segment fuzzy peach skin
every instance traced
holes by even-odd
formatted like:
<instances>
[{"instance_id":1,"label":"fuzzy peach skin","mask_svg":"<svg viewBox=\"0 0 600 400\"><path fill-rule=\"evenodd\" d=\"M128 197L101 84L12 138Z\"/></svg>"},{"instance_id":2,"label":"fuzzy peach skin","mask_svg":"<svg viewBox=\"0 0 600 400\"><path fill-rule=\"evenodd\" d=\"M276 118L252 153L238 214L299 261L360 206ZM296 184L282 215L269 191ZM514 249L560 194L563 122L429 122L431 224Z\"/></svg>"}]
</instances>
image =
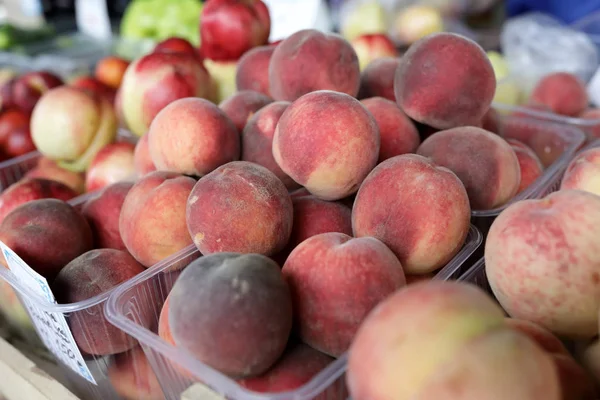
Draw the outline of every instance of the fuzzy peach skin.
<instances>
[{"instance_id":1,"label":"fuzzy peach skin","mask_svg":"<svg viewBox=\"0 0 600 400\"><path fill-rule=\"evenodd\" d=\"M67 203L58 199L41 199L27 202L12 210L0 223L0 240L13 251L34 270L43 276L51 280L68 263L75 258L92 249L93 243L92 232L86 220L80 213Z\"/></svg>"},{"instance_id":2,"label":"fuzzy peach skin","mask_svg":"<svg viewBox=\"0 0 600 400\"><path fill-rule=\"evenodd\" d=\"M382 300L406 284L404 273L400 262L389 248L379 240L371 237L361 238L353 238L343 233L331 232L313 236L296 247L287 259L282 269L283 276L289 284L292 295L297 330L300 338L303 342L320 351L337 358L347 351L360 325L369 312Z\"/></svg>"},{"instance_id":3,"label":"fuzzy peach skin","mask_svg":"<svg viewBox=\"0 0 600 400\"><path fill-rule=\"evenodd\" d=\"M283 249L289 239L292 227L293 212L291 199L283 183L272 172L257 164L241 161L226 164L200 179L196 184L190 194L187 202L186 219L189 233L200 252L205 255L220 252L258 253L269 256Z\"/></svg>"},{"instance_id":4,"label":"fuzzy peach skin","mask_svg":"<svg viewBox=\"0 0 600 400\"><path fill-rule=\"evenodd\" d=\"M600 196L600 147L595 147L584 151L577 155L569 164L561 182L561 189L574 189L581 190L595 194Z\"/></svg>"},{"instance_id":5,"label":"fuzzy peach skin","mask_svg":"<svg viewBox=\"0 0 600 400\"><path fill-rule=\"evenodd\" d=\"M542 175L544 171L544 168L541 162L533 150L523 143L513 139L507 139L507 141L515 153L518 159L521 175L521 180L517 193L519 193L526 189Z\"/></svg>"},{"instance_id":6,"label":"fuzzy peach skin","mask_svg":"<svg viewBox=\"0 0 600 400\"><path fill-rule=\"evenodd\" d=\"M278 101L265 106L249 117L241 136L241 160L255 163L263 166L275 174L285 185L290 190L297 189L300 185L283 172L273 157L272 148L272 144L277 124L283 113L291 103L282 101Z\"/></svg>"},{"instance_id":7,"label":"fuzzy peach skin","mask_svg":"<svg viewBox=\"0 0 600 400\"><path fill-rule=\"evenodd\" d=\"M380 149L378 163L394 156L409 153L414 153L417 149L420 143L420 139L418 131L414 124L394 102L381 97L373 97L361 100L362 103L374 117L379 128L380 136Z\"/></svg>"},{"instance_id":8,"label":"fuzzy peach skin","mask_svg":"<svg viewBox=\"0 0 600 400\"><path fill-rule=\"evenodd\" d=\"M360 88L357 98L361 99L373 97L382 97L392 101L396 101L394 90L394 85L395 73L400 63L400 58L390 57L384 57L376 59L369 63L361 73Z\"/></svg>"},{"instance_id":9,"label":"fuzzy peach skin","mask_svg":"<svg viewBox=\"0 0 600 400\"><path fill-rule=\"evenodd\" d=\"M97 195L87 201L83 206L81 212L88 222L94 234L95 248L111 248L121 250L126 250L126 247L121 238L119 230L119 220L122 207L126 196L135 183L132 182L117 182L106 187Z\"/></svg>"},{"instance_id":10,"label":"fuzzy peach skin","mask_svg":"<svg viewBox=\"0 0 600 400\"><path fill-rule=\"evenodd\" d=\"M210 98L213 83L207 71L194 55L174 52L156 52L144 56L130 64L123 78L121 88L122 104L126 125L136 136L143 136L148 130L152 121L161 109L177 99L192 97Z\"/></svg>"},{"instance_id":11,"label":"fuzzy peach skin","mask_svg":"<svg viewBox=\"0 0 600 400\"><path fill-rule=\"evenodd\" d=\"M352 224L355 237L374 236L386 244L400 260L407 274L422 274L431 272L445 265L460 249L464 243L469 229L471 211L466 190L456 175L448 169L437 165L427 158L411 154L407 154L388 159L377 166L364 181L357 194L352 212Z\"/></svg>"},{"instance_id":12,"label":"fuzzy peach skin","mask_svg":"<svg viewBox=\"0 0 600 400\"><path fill-rule=\"evenodd\" d=\"M235 94L220 102L219 107L231 120L235 125L239 132L243 130L249 118L256 112L273 101L273 99L261 93L250 90L243 90L235 93Z\"/></svg>"},{"instance_id":13,"label":"fuzzy peach skin","mask_svg":"<svg viewBox=\"0 0 600 400\"><path fill-rule=\"evenodd\" d=\"M354 97L358 94L360 83L360 72L358 58L350 43L340 36L336 34L323 33L313 29L299 30L285 39L276 47L271 57L269 68L270 93L275 100L293 101L308 93L319 90L331 90L344 93Z\"/></svg>"},{"instance_id":14,"label":"fuzzy peach skin","mask_svg":"<svg viewBox=\"0 0 600 400\"><path fill-rule=\"evenodd\" d=\"M114 357L108 367L107 376L112 386L121 398L125 400L164 400L165 396L156 376L142 348L138 346L124 353L119 354Z\"/></svg>"},{"instance_id":15,"label":"fuzzy peach skin","mask_svg":"<svg viewBox=\"0 0 600 400\"><path fill-rule=\"evenodd\" d=\"M31 178L38 178L51 180L62 183L74 190L78 194L83 194L85 190L85 177L83 173L74 172L60 167L56 162L46 157L42 156L38 161L36 167L26 173L24 177Z\"/></svg>"},{"instance_id":16,"label":"fuzzy peach skin","mask_svg":"<svg viewBox=\"0 0 600 400\"><path fill-rule=\"evenodd\" d=\"M507 326L520 332L526 335L535 342L543 349L547 352L553 354L560 354L569 356L570 354L565 346L558 337L554 335L551 331L531 321L507 317L505 320Z\"/></svg>"},{"instance_id":17,"label":"fuzzy peach skin","mask_svg":"<svg viewBox=\"0 0 600 400\"><path fill-rule=\"evenodd\" d=\"M589 101L585 85L578 77L570 73L564 72L560 72L547 75L538 82L534 88L528 102L542 104L550 108L552 112L567 116L576 116L583 112L587 107Z\"/></svg>"},{"instance_id":18,"label":"fuzzy peach skin","mask_svg":"<svg viewBox=\"0 0 600 400\"><path fill-rule=\"evenodd\" d=\"M115 140L117 132L117 123L115 114L111 104L105 98L93 95L83 90L67 86L60 86L45 93L36 105L31 118L31 135L36 148L44 155L51 159L58 161L60 166L76 172L83 172L101 148Z\"/></svg>"},{"instance_id":19,"label":"fuzzy peach skin","mask_svg":"<svg viewBox=\"0 0 600 400\"><path fill-rule=\"evenodd\" d=\"M56 294L58 303L69 304L86 300L103 293L144 271L144 267L137 262L131 255L124 251L113 249L97 249L85 253L73 260L62 269L52 284L52 291ZM88 354L97 355L105 355L121 353L134 347L135 340L116 327L109 323L104 314L104 304L101 303L81 312L75 312L70 316L69 321L73 336L79 348ZM139 323L144 326L148 326L150 321L150 314L149 305L141 305Z\"/></svg>"},{"instance_id":20,"label":"fuzzy peach skin","mask_svg":"<svg viewBox=\"0 0 600 400\"><path fill-rule=\"evenodd\" d=\"M480 289L473 285L455 282L432 281L414 284L398 291L378 305L368 316L361 326L350 348L346 378L352 398L358 400L418 399L422 400L469 399L559 399L558 379L549 356L525 337L504 327L504 316L500 307ZM462 390L460 394L445 391Z\"/></svg>"},{"instance_id":21,"label":"fuzzy peach skin","mask_svg":"<svg viewBox=\"0 0 600 400\"><path fill-rule=\"evenodd\" d=\"M176 345L206 364L233 378L242 378L260 375L272 367L284 352L292 326L292 303L289 289L281 274L280 267L267 257L257 254L244 254L224 252L201 257L183 270L169 295L169 325Z\"/></svg>"},{"instance_id":22,"label":"fuzzy peach skin","mask_svg":"<svg viewBox=\"0 0 600 400\"><path fill-rule=\"evenodd\" d=\"M136 177L134 165L134 155L135 145L127 142L121 142L108 145L98 152L90 164L86 174L86 188L87 192L91 192L99 190L109 185L122 181L133 181Z\"/></svg>"},{"instance_id":23,"label":"fuzzy peach skin","mask_svg":"<svg viewBox=\"0 0 600 400\"><path fill-rule=\"evenodd\" d=\"M151 172L156 171L156 168L153 162L150 154L148 141L149 137L146 133L140 138L136 144L134 151L134 168L138 177L138 178L143 176Z\"/></svg>"},{"instance_id":24,"label":"fuzzy peach skin","mask_svg":"<svg viewBox=\"0 0 600 400\"><path fill-rule=\"evenodd\" d=\"M185 222L185 207L188 197L196 182L194 179L174 173L157 171L142 177L129 191L122 206L119 221L119 231L124 244L129 252L144 266L149 267L180 250L192 244Z\"/></svg>"},{"instance_id":25,"label":"fuzzy peach skin","mask_svg":"<svg viewBox=\"0 0 600 400\"><path fill-rule=\"evenodd\" d=\"M418 148L417 154L430 158L434 163L452 170L461 180L467 190L472 210L484 210L496 208L506 203L515 196L520 186L521 178L519 162L515 152L505 140L497 135L476 127L460 127L438 132L426 139Z\"/></svg>"},{"instance_id":26,"label":"fuzzy peach skin","mask_svg":"<svg viewBox=\"0 0 600 400\"><path fill-rule=\"evenodd\" d=\"M189 175L202 176L231 161L238 160L240 155L240 141L239 134L234 124L221 109L206 99L192 98L178 99L160 111L152 122L148 134L148 143L151 159L158 170L174 172Z\"/></svg>"},{"instance_id":27,"label":"fuzzy peach skin","mask_svg":"<svg viewBox=\"0 0 600 400\"><path fill-rule=\"evenodd\" d=\"M380 146L380 135L376 120L360 102L347 94L325 90L307 94L292 103L285 111L279 120L273 139L272 151L275 160L282 170L295 181L306 188L313 194L325 200L338 200L356 192L361 183L377 162Z\"/></svg>"},{"instance_id":28,"label":"fuzzy peach skin","mask_svg":"<svg viewBox=\"0 0 600 400\"><path fill-rule=\"evenodd\" d=\"M66 201L70 200L78 195L75 191L62 183L50 180L37 178L24 178L11 186L0 194L0 222L13 210L22 204L35 200L46 198L54 198Z\"/></svg>"},{"instance_id":29,"label":"fuzzy peach skin","mask_svg":"<svg viewBox=\"0 0 600 400\"><path fill-rule=\"evenodd\" d=\"M484 129L490 132L501 135L503 128L503 119L497 110L491 107L490 107L482 119L480 126Z\"/></svg>"},{"instance_id":30,"label":"fuzzy peach skin","mask_svg":"<svg viewBox=\"0 0 600 400\"><path fill-rule=\"evenodd\" d=\"M236 87L238 91L251 90L270 96L269 83L269 65L271 58L276 46L272 45L265 45L252 48L242 55L238 61L236 72Z\"/></svg>"},{"instance_id":31,"label":"fuzzy peach skin","mask_svg":"<svg viewBox=\"0 0 600 400\"><path fill-rule=\"evenodd\" d=\"M439 129L447 129L467 125L476 125L480 122L492 103L496 87L496 80L492 66L484 50L476 43L462 36L451 33L435 33L427 36L414 43L402 57L395 74L394 89L396 100L401 109L412 119Z\"/></svg>"},{"instance_id":32,"label":"fuzzy peach skin","mask_svg":"<svg viewBox=\"0 0 600 400\"><path fill-rule=\"evenodd\" d=\"M381 33L374 33L372 34L364 34L352 39L351 44L356 52L359 62L359 66L361 71L365 69L371 62L379 58L388 57L396 57L400 56L399 51L388 35Z\"/></svg>"},{"instance_id":33,"label":"fuzzy peach skin","mask_svg":"<svg viewBox=\"0 0 600 400\"><path fill-rule=\"evenodd\" d=\"M598 310L600 306L600 246L596 238L600 233L600 197L586 192L575 190L560 190L540 200L524 200L511 205L496 218L490 229L485 246L486 273L491 287L497 299L510 316L531 321L541 325L558 335L570 338L590 338L598 334Z\"/></svg>"}]
</instances>

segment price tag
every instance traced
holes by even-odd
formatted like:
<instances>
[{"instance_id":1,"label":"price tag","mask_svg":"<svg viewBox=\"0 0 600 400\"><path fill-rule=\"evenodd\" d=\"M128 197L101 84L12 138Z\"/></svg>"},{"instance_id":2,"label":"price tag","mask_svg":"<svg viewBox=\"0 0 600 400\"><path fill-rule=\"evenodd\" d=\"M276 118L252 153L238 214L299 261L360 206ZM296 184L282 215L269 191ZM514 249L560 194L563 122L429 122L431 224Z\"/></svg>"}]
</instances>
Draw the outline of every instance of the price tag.
<instances>
[{"instance_id":1,"label":"price tag","mask_svg":"<svg viewBox=\"0 0 600 400\"><path fill-rule=\"evenodd\" d=\"M331 27L332 23L327 6L324 0L263 0L269 9L271 21L271 26L270 41L275 41L283 39L300 30L307 29L315 29L326 32L331 31Z\"/></svg>"},{"instance_id":2,"label":"price tag","mask_svg":"<svg viewBox=\"0 0 600 400\"><path fill-rule=\"evenodd\" d=\"M110 20L108 12L106 0L77 0L75 6L77 27L82 32L98 39L109 39L112 35Z\"/></svg>"},{"instance_id":3,"label":"price tag","mask_svg":"<svg viewBox=\"0 0 600 400\"><path fill-rule=\"evenodd\" d=\"M97 384L81 355L63 314L56 312L51 312L41 309L33 302L22 296L23 303L30 315L40 337L50 351L67 366L91 383ZM13 251L0 241L0 248L7 262L9 268L19 282L30 291L40 296L51 303L57 303L46 279L32 269Z\"/></svg>"},{"instance_id":4,"label":"price tag","mask_svg":"<svg viewBox=\"0 0 600 400\"><path fill-rule=\"evenodd\" d=\"M587 88L588 95L592 103L597 106L600 106L600 69L599 67L589 82Z\"/></svg>"}]
</instances>

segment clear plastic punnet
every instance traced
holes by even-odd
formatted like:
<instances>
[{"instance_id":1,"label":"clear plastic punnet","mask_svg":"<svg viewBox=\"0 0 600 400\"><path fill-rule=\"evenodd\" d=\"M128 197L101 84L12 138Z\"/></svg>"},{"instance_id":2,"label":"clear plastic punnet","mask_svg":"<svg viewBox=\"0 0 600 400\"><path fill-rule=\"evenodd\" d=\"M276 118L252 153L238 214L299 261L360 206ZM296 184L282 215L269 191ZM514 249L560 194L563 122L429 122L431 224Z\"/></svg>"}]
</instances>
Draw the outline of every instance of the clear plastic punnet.
<instances>
[{"instance_id":1,"label":"clear plastic punnet","mask_svg":"<svg viewBox=\"0 0 600 400\"><path fill-rule=\"evenodd\" d=\"M304 385L292 391L277 393L260 393L247 390L229 378L194 358L187 352L164 341L156 332L161 309L182 268L201 255L194 245L192 245L135 277L112 292L106 305L105 313L110 322L139 341L157 377L167 400L179 400L184 392L199 382L204 382L202 388L225 398L235 400L298 400L314 398L336 400L345 400L347 396L344 376L347 355L345 354L333 362ZM460 267L481 244L482 236L476 228L471 226L468 236L461 250L448 264L438 271L434 279L456 279L460 271ZM154 307L150 324L143 323L145 315L141 306L153 303Z\"/></svg>"}]
</instances>

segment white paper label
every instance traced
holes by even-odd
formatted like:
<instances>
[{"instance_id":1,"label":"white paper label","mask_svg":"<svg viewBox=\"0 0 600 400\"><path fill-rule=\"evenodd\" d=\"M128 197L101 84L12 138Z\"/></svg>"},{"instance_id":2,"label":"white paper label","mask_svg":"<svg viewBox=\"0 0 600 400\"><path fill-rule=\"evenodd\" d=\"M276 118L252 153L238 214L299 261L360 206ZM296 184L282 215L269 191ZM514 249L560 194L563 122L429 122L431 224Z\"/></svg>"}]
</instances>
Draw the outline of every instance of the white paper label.
<instances>
[{"instance_id":1,"label":"white paper label","mask_svg":"<svg viewBox=\"0 0 600 400\"><path fill-rule=\"evenodd\" d=\"M587 88L588 95L592 103L596 106L600 106L600 68L599 68L589 82Z\"/></svg>"},{"instance_id":2,"label":"white paper label","mask_svg":"<svg viewBox=\"0 0 600 400\"><path fill-rule=\"evenodd\" d=\"M324 0L262 0L268 6L271 20L271 26L270 41L275 41L283 39L300 30L307 29L315 29L323 31L331 31L331 19L326 5Z\"/></svg>"},{"instance_id":3,"label":"white paper label","mask_svg":"<svg viewBox=\"0 0 600 400\"><path fill-rule=\"evenodd\" d=\"M27 300L26 296L21 296L24 304L30 315L40 337L49 350L66 365L91 383L97 384L86 364L76 344L63 313L45 311L37 306L34 301ZM13 251L0 241L0 247L10 269L17 280L30 291L45 299L50 303L56 304L56 301L46 279L32 269Z\"/></svg>"},{"instance_id":4,"label":"white paper label","mask_svg":"<svg viewBox=\"0 0 600 400\"><path fill-rule=\"evenodd\" d=\"M80 31L98 39L109 39L112 35L110 20L108 13L106 0L77 0L75 6L77 27Z\"/></svg>"}]
</instances>

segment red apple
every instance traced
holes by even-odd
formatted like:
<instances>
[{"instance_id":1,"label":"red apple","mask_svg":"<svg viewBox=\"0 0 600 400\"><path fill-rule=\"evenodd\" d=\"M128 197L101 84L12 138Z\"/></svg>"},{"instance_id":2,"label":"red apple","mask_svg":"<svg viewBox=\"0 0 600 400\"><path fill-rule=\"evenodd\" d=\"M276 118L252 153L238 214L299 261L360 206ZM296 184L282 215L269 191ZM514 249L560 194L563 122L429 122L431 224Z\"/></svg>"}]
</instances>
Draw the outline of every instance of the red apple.
<instances>
[{"instance_id":1,"label":"red apple","mask_svg":"<svg viewBox=\"0 0 600 400\"><path fill-rule=\"evenodd\" d=\"M0 84L0 112L14 107L15 106L13 93L14 83L16 82L16 78L13 77Z\"/></svg>"},{"instance_id":2,"label":"red apple","mask_svg":"<svg viewBox=\"0 0 600 400\"><path fill-rule=\"evenodd\" d=\"M153 52L170 52L185 53L193 55L198 57L198 53L196 48L188 41L185 39L177 37L172 37L159 42L154 48Z\"/></svg>"},{"instance_id":3,"label":"red apple","mask_svg":"<svg viewBox=\"0 0 600 400\"><path fill-rule=\"evenodd\" d=\"M21 128L13 130L6 140L4 147L4 153L10 158L19 156L36 150L36 147L32 139L29 127L21 127Z\"/></svg>"},{"instance_id":4,"label":"red apple","mask_svg":"<svg viewBox=\"0 0 600 400\"><path fill-rule=\"evenodd\" d=\"M125 72L129 65L128 61L116 56L107 56L99 61L96 66L94 76L98 81L115 90L119 88Z\"/></svg>"},{"instance_id":5,"label":"red apple","mask_svg":"<svg viewBox=\"0 0 600 400\"><path fill-rule=\"evenodd\" d=\"M218 61L231 61L239 59L246 51L254 47L267 44L270 33L271 25L269 11L263 0L212 0L205 3L202 10L200 28L202 53L204 57Z\"/></svg>"},{"instance_id":6,"label":"red apple","mask_svg":"<svg viewBox=\"0 0 600 400\"><path fill-rule=\"evenodd\" d=\"M28 115L22 111L15 109L9 109L0 114L0 147L4 147L8 139L13 132L20 129L28 129L29 127L30 119Z\"/></svg>"},{"instance_id":7,"label":"red apple","mask_svg":"<svg viewBox=\"0 0 600 400\"><path fill-rule=\"evenodd\" d=\"M74 79L70 84L70 86L82 89L87 91L94 95L101 96L107 99L111 104L115 104L116 93L115 89L107 85L95 78L90 76L84 76Z\"/></svg>"},{"instance_id":8,"label":"red apple","mask_svg":"<svg viewBox=\"0 0 600 400\"><path fill-rule=\"evenodd\" d=\"M372 61L379 58L388 57L398 57L400 54L398 50L388 35L380 33L374 34L364 34L357 37L350 42L357 54L361 71Z\"/></svg>"},{"instance_id":9,"label":"red apple","mask_svg":"<svg viewBox=\"0 0 600 400\"><path fill-rule=\"evenodd\" d=\"M44 71L35 72L27 73L21 76L15 81L12 92L14 104L23 111L30 114L38 101L44 93L51 89L62 85L63 83L62 79L52 73Z\"/></svg>"},{"instance_id":10,"label":"red apple","mask_svg":"<svg viewBox=\"0 0 600 400\"><path fill-rule=\"evenodd\" d=\"M95 191L117 182L131 180L135 179L136 175L134 164L134 153L135 145L127 142L121 142L108 145L98 152L92 161L86 175L86 191L90 192Z\"/></svg>"}]
</instances>

